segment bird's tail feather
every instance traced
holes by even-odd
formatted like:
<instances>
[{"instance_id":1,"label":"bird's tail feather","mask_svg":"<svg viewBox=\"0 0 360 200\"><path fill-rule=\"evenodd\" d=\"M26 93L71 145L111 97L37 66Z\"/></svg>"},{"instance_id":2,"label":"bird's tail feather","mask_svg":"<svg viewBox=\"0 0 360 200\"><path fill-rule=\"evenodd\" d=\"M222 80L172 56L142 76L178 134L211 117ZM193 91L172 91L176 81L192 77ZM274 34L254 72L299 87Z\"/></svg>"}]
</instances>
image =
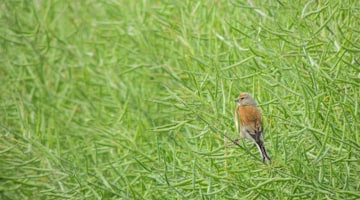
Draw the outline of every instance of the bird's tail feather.
<instances>
[{"instance_id":1,"label":"bird's tail feather","mask_svg":"<svg viewBox=\"0 0 360 200\"><path fill-rule=\"evenodd\" d=\"M271 161L271 160L267 153L264 145L262 141L258 141L260 142L256 142L256 145L262 157L262 161L265 162L266 159L270 161Z\"/></svg>"}]
</instances>

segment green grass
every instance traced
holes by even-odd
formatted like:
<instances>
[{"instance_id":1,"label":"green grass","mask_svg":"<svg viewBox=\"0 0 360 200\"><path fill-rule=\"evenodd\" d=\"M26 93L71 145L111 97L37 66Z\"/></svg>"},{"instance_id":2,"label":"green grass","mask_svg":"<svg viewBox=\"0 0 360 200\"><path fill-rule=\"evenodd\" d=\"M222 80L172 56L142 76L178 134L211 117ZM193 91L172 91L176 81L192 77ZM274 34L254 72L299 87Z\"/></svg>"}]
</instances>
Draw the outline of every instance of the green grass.
<instances>
[{"instance_id":1,"label":"green grass","mask_svg":"<svg viewBox=\"0 0 360 200\"><path fill-rule=\"evenodd\" d=\"M329 1L264 1L260 0L178 1L57 1L4 0L0 4L0 189L0 199L261 199L360 199L360 89L360 2L351 0ZM239 93L245 91L253 94L263 114L264 140L273 163L264 165L255 147L251 142L241 140L238 146L224 142L224 137L237 138L232 116L233 100Z\"/></svg>"}]
</instances>

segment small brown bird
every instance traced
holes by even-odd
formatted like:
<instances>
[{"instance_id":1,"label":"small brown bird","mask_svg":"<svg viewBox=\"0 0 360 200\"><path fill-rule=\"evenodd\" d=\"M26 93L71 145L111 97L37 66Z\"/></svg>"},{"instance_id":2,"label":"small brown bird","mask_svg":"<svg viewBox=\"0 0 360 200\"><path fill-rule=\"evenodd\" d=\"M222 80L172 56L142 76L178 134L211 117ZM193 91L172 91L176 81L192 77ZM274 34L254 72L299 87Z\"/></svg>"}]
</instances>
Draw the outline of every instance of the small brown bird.
<instances>
[{"instance_id":1,"label":"small brown bird","mask_svg":"<svg viewBox=\"0 0 360 200\"><path fill-rule=\"evenodd\" d=\"M249 139L255 142L256 145L259 150L262 157L264 163L266 159L270 161L271 160L266 151L263 140L262 133L261 114L254 99L247 93L241 93L235 100L237 105L234 111L234 118L236 127L236 131L240 133L240 137L243 138Z\"/></svg>"}]
</instances>

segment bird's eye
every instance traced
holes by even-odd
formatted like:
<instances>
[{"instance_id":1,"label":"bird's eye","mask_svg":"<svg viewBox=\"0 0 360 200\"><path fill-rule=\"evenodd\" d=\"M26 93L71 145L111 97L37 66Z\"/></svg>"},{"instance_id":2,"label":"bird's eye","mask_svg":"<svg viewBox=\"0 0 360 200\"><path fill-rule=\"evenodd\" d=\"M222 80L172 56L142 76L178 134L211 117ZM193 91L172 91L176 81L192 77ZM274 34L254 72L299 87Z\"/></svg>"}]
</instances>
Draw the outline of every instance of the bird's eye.
<instances>
[{"instance_id":1,"label":"bird's eye","mask_svg":"<svg viewBox=\"0 0 360 200\"><path fill-rule=\"evenodd\" d=\"M243 98L245 97L240 97L241 100L245 99Z\"/></svg>"}]
</instances>

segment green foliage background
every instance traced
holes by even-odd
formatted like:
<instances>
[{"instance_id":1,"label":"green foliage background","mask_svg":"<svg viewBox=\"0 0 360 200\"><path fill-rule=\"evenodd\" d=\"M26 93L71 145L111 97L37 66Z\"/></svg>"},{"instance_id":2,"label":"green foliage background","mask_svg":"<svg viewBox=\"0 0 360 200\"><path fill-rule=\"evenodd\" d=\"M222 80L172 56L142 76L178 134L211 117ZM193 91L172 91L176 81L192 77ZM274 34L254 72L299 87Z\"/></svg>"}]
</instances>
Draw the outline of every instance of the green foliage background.
<instances>
[{"instance_id":1,"label":"green foliage background","mask_svg":"<svg viewBox=\"0 0 360 200\"><path fill-rule=\"evenodd\" d=\"M49 1L5 0L0 3L0 194L0 199L307 199L360 199L360 113L359 109L360 63L360 2L350 0L328 1L285 1L239 0L195 1L145 0L141 1L121 0L97 1L93 0L75 1L53 0ZM263 114L264 140L273 162L266 165L261 162L257 150L251 142L241 140L238 147L223 137L237 138L232 118L233 100L239 93L245 91L253 94Z\"/></svg>"}]
</instances>

